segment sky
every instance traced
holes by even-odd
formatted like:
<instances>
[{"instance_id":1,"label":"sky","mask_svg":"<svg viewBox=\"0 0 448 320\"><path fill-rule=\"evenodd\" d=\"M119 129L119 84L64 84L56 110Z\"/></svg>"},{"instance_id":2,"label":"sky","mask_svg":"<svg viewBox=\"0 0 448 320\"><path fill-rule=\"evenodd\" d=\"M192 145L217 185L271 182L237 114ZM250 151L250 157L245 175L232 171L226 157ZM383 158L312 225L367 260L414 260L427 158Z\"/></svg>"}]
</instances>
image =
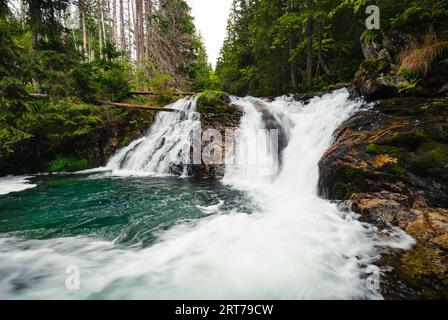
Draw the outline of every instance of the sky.
<instances>
[{"instance_id":1,"label":"sky","mask_svg":"<svg viewBox=\"0 0 448 320\"><path fill-rule=\"evenodd\" d=\"M230 11L232 0L187 0L192 8L192 13L195 19L196 26L202 37L207 50L209 61L213 66L215 66L224 40L226 36L226 31L227 21Z\"/></svg>"}]
</instances>

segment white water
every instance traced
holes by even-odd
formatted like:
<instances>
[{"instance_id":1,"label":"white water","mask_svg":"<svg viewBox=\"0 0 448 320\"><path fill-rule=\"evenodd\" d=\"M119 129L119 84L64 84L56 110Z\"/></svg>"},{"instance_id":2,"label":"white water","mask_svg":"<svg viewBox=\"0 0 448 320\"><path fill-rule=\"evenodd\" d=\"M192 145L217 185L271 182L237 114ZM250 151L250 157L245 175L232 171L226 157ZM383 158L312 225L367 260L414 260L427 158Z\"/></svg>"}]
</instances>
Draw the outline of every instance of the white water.
<instances>
[{"instance_id":1,"label":"white water","mask_svg":"<svg viewBox=\"0 0 448 320\"><path fill-rule=\"evenodd\" d=\"M37 185L29 183L29 179L33 177L30 176L8 176L4 177L0 177L0 195L3 195L14 192L18 192L26 190L32 188L36 187Z\"/></svg>"},{"instance_id":2,"label":"white water","mask_svg":"<svg viewBox=\"0 0 448 320\"><path fill-rule=\"evenodd\" d=\"M161 175L171 174L170 169L174 166L179 165L181 166L187 162L189 157L190 136L194 130L200 126L199 114L195 112L196 104L196 99L182 99L166 107L182 111L178 113L159 113L154 124L145 136L133 142L128 146L118 151L109 161L107 168L112 171L112 175L125 176L138 176Z\"/></svg>"},{"instance_id":3,"label":"white water","mask_svg":"<svg viewBox=\"0 0 448 320\"><path fill-rule=\"evenodd\" d=\"M397 232L394 238L378 240L374 228L356 221L353 214L341 212L335 204L319 198L317 194L318 172L318 161L331 143L333 133L337 126L360 108L361 103L348 101L348 92L343 90L312 100L307 106L281 98L268 104L275 114L287 120L283 122L289 133L289 145L284 151L281 169L275 177L256 176L253 169L243 166L228 168L224 182L249 193L262 210L251 215L241 212L219 213L220 207L207 208L219 212L196 222L180 225L161 234L157 243L146 249L122 249L115 247L113 243L93 241L86 238L66 238L41 241L12 238L0 239L0 272L9 276L0 278L0 298L100 298L207 299L227 298L232 299L372 299L382 298L379 293L366 287L365 270L376 254L375 246L407 247L413 243L408 237ZM159 157L145 164L145 157L158 142L148 137L138 141L144 142L130 154L125 169L133 174L141 169L155 172L156 164L165 169L168 161L159 161ZM240 129L246 132L253 132L261 126L260 117L253 107L256 100L247 98L234 101L247 109ZM70 292L65 287L65 267L72 264L78 266L81 272L81 290ZM164 119L155 127L167 131L171 123L180 124L174 119ZM32 290L13 290L13 282L32 286ZM190 126L185 123L185 130L178 128L180 135L189 132ZM267 141L260 140L259 149L265 149ZM116 155L116 159L123 159L124 151ZM160 133L153 128L154 135ZM175 140L174 145L181 143Z\"/></svg>"}]
</instances>

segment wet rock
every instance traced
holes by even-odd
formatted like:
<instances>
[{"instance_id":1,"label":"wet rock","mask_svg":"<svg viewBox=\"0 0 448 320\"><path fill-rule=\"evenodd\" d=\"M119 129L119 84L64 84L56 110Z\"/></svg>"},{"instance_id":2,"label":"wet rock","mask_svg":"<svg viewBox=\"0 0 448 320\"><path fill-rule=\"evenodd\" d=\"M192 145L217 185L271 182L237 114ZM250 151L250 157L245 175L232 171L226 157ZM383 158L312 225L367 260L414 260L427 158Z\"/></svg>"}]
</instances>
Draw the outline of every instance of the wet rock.
<instances>
[{"instance_id":1,"label":"wet rock","mask_svg":"<svg viewBox=\"0 0 448 320\"><path fill-rule=\"evenodd\" d=\"M390 225L400 227L417 241L415 248L406 252L394 252L381 260L380 264L394 267L393 271L386 274L384 293L388 298L448 297L448 253L447 249L448 221L448 98L436 98L432 99L411 97L403 97L379 101L372 109L357 114L340 126L335 134L335 141L320 161L320 193L330 199L344 200L356 212L360 214L360 219L375 225L381 229L386 228Z\"/></svg>"}]
</instances>

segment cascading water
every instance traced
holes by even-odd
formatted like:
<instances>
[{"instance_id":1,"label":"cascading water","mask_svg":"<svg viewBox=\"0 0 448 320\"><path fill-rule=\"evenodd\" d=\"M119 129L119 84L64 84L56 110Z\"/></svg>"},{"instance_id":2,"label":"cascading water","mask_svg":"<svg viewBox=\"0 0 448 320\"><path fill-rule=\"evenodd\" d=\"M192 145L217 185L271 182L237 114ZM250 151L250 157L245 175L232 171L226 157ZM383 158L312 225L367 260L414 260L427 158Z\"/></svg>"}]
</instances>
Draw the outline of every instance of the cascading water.
<instances>
[{"instance_id":1,"label":"cascading water","mask_svg":"<svg viewBox=\"0 0 448 320\"><path fill-rule=\"evenodd\" d=\"M187 99L182 99L167 107L179 111L179 113L165 113L161 112L157 117L155 123L144 137L133 142L128 146L118 151L110 160L106 168L112 170L114 175L132 175L136 176L175 173L172 171L180 166L184 168L183 164L187 163L189 155L189 149L192 132L200 125L199 115L196 111L196 98L191 98Z\"/></svg>"},{"instance_id":2,"label":"cascading water","mask_svg":"<svg viewBox=\"0 0 448 320\"><path fill-rule=\"evenodd\" d=\"M5 274L0 283L0 298L88 298L217 299L221 298L242 299L369 299L382 298L379 293L366 285L366 270L376 253L375 246L391 246L405 249L413 242L406 235L398 233L387 241L377 239L374 227L358 222L350 212L342 212L335 204L320 198L317 193L318 175L318 161L331 143L333 133L339 124L360 109L361 102L350 101L346 89L311 100L307 105L283 97L271 102L250 98L234 98L233 102L243 107L246 111L241 123L243 133L251 135L264 126L256 106L260 104L266 105L283 127L288 143L278 163L276 157L271 157L271 165L280 169L270 175L262 176L252 166L238 165L227 167L224 183L247 193L257 209L250 213L225 208L222 202L206 211L209 215L196 221L181 223L158 235L158 240L149 247L121 247L112 242L94 241L86 237L40 240L0 239L0 274ZM179 152L188 141L191 129L199 123L193 112L193 100L182 100L173 106L191 111L185 121L181 121L174 115L163 115L147 135L119 152L109 163L109 169L125 170L132 175L138 172L168 173L171 163L183 159ZM62 285L66 275L60 272L68 265L78 266L81 271L81 290L69 292ZM40 276L33 290L12 290L15 280ZM257 149L266 151L268 138L257 140Z\"/></svg>"}]
</instances>

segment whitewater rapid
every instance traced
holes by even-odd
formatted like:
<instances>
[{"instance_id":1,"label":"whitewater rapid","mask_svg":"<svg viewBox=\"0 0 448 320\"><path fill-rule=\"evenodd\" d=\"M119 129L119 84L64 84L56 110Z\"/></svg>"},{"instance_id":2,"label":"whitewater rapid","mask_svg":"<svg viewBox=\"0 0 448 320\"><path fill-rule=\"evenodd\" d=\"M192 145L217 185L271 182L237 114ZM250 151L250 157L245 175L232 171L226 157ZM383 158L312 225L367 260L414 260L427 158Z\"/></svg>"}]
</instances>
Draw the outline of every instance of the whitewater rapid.
<instances>
[{"instance_id":1,"label":"whitewater rapid","mask_svg":"<svg viewBox=\"0 0 448 320\"><path fill-rule=\"evenodd\" d=\"M29 189L34 188L38 185L34 184L30 184L30 180L33 176L8 176L4 177L0 177L0 195L3 195L8 194L14 192L20 192Z\"/></svg>"},{"instance_id":2,"label":"whitewater rapid","mask_svg":"<svg viewBox=\"0 0 448 320\"><path fill-rule=\"evenodd\" d=\"M180 111L177 113L162 112L158 114L155 122L145 136L133 142L128 146L118 151L108 162L107 167L115 176L161 176L175 173L176 166L184 168L183 164L187 163L189 159L189 150L191 143L191 136L194 130L200 128L201 123L199 114L196 111L196 98L188 98L179 100L168 107ZM182 170L181 174L187 174Z\"/></svg>"},{"instance_id":3,"label":"whitewater rapid","mask_svg":"<svg viewBox=\"0 0 448 320\"><path fill-rule=\"evenodd\" d=\"M223 183L247 193L259 210L254 213L222 211L222 202L209 208L200 208L207 216L198 221L183 223L160 234L156 243L146 248L122 248L111 242L98 241L84 237L43 240L29 240L11 237L0 239L0 274L6 275L0 279L0 298L73 299L267 299L380 299L380 293L367 285L368 270L377 254L378 247L408 248L413 240L398 231L388 239L378 239L375 227L358 221L352 212L339 209L337 205L318 196L318 161L333 141L333 133L340 124L362 108L364 102L350 100L347 90L339 91L315 98L306 104L284 97L269 101L252 98L233 98L233 103L240 105L245 110L240 129L249 135L264 127L261 115L255 107L261 104L270 110L286 131L288 144L281 156L281 160L271 157L272 167L279 168L275 173L260 175L256 167L243 165L227 166ZM175 158L181 163L185 156L182 152L193 127L198 125L199 120L194 112L194 100L185 99L174 106L187 111L183 119L170 115L162 116L147 136L134 142L114 156L108 166L118 174L141 175L152 173L169 173L170 164ZM70 264L80 269L80 290L70 291L64 287L67 275L64 271ZM258 148L265 150L269 142L267 138L258 140ZM27 289L13 290L17 282L24 283ZM169 157L162 157L162 152L168 152Z\"/></svg>"}]
</instances>

